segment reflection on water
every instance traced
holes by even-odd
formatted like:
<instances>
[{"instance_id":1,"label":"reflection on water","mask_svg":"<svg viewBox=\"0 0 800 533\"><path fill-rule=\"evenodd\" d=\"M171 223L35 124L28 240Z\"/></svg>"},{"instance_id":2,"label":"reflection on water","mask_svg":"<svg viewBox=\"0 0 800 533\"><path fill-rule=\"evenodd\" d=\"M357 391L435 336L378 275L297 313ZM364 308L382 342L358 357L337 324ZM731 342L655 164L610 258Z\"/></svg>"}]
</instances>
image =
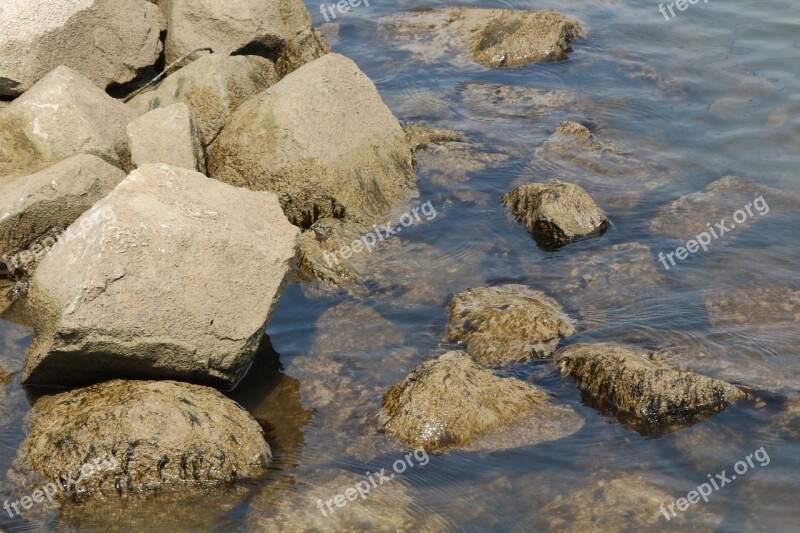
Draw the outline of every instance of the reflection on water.
<instances>
[{"instance_id":1,"label":"reflection on water","mask_svg":"<svg viewBox=\"0 0 800 533\"><path fill-rule=\"evenodd\" d=\"M484 7L557 8L584 21L588 31L565 62L494 71L425 52L425 43L414 42L414 54L396 45L381 19L394 11L445 4L407 0L391 4L374 4L337 17L335 50L352 57L374 81L390 108L403 122L464 131L464 142L418 154L420 202L431 201L440 214L434 222L409 229L397 244L372 252L384 270L361 291L317 291L310 287L290 286L269 329L272 344L232 396L252 412L269 434L277 462L267 478L231 494L184 502L154 501L92 515L77 508L28 523L0 519L0 529L14 531L58 526L65 531L112 529L241 530L268 527L323 527L315 501L358 481L366 471L387 467L406 450L378 430L375 420L382 393L424 360L449 348L444 338L448 298L471 286L521 282L555 297L579 323L581 331L568 342L627 342L658 351L669 363L739 384L758 398L684 430L648 440L582 404L577 388L545 361L519 365L506 372L534 383L576 410L587 422L579 432L560 441L490 453L453 452L437 456L337 523L342 527L373 524L385 512L385 526L437 530L618 529L634 516L641 527L726 531L794 529L799 522L800 352L796 230L800 215L791 202L667 271L658 264L657 253L673 250L721 212L731 214L744 205L734 193L674 211L667 207L684 196L696 195L724 176L735 175L771 192L798 193L796 170L800 161L800 68L796 29L800 16L793 2L748 3L743 0L699 4L667 23L653 2L476 2ZM543 252L506 213L499 196L522 184L554 178L581 183L605 210L613 225L604 236L572 244L556 252ZM673 500L763 445L772 461L668 523L658 513L658 500ZM9 467L23 432L27 400L12 376L0 392L0 469ZM31 331L13 321L0 323L0 367L6 372L19 371ZM577 121L595 133L590 147L554 134L564 120ZM308 4L317 24L323 23L318 4Z\"/></svg>"}]
</instances>

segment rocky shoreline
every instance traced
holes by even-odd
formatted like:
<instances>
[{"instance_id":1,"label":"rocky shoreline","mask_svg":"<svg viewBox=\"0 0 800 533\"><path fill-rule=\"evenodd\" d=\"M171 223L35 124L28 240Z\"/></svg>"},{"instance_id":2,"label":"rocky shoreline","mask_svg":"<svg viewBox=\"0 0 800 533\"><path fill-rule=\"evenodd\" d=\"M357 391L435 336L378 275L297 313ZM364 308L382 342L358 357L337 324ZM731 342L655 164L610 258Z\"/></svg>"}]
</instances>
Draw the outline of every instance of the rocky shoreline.
<instances>
[{"instance_id":1,"label":"rocky shoreline","mask_svg":"<svg viewBox=\"0 0 800 533\"><path fill-rule=\"evenodd\" d=\"M255 372L276 380L277 369L263 366L265 332L289 283L303 283L319 292L344 291L349 300L319 320L359 320L371 287L391 284L392 254L402 255L406 244L386 238L381 255L329 255L412 208L418 198L417 161L428 152L468 154L473 148L462 133L400 123L371 81L351 59L333 51L300 0L225 0L211 4L174 0L91 0L54 2L11 0L0 30L0 139L0 252L7 302L36 332L22 369L0 369L0 414L13 389L37 391L10 477L18 493L70 474L59 496L64 506L178 494L190 497L260 479L268 473L274 452L263 415L219 393L237 394ZM602 302L643 301L664 289L648 246L633 242L609 246L602 256L581 249L568 257L569 282L542 291L516 282L464 287L449 295L449 315L440 349L393 386L380 389L381 404L364 405L376 396L351 390L321 345L293 363L308 381L284 380L272 390L305 424L315 410L340 401L342 416L365 417L363 440L446 454L449 450L494 451L561 440L582 430L586 415L527 381L504 374L516 364L537 360L572 380L589 407L650 438L686 429L740 402L753 402L768 385L726 368L724 382L714 368L695 369L693 346L669 346L665 339L618 339L617 343L583 342L577 336L604 325ZM584 239L602 239L615 223L606 213L621 205L634 205L664 177L586 126L565 118L534 156L573 177L525 183L495 199L543 251L568 250ZM405 12L382 20L384 31L407 49L419 52L419 39L431 39L463 60L492 69L563 60L588 34L579 21L556 11L454 8ZM652 232L681 237L696 230L683 217L688 209L722 210L730 196L757 194L758 186L730 175L668 205L652 220ZM703 295L712 320L744 298L711 291ZM797 324L800 306L793 291L779 311L784 321ZM800 200L771 190L772 209L797 210ZM363 510L338 526L372 527L381 522ZM404 492L376 500L379 508L411 507ZM419 288L420 301L446 306L436 289ZM292 502L280 504L297 522L307 511ZM83 477L82 469L100 457L114 459ZM256 528L289 519L250 517ZM380 341L402 347L404 338L387 334ZM167 65L174 65L159 82L146 84ZM337 475L325 471L320 482L335 483ZM313 410L298 398L304 386ZM290 415L269 418L293 426ZM401 527L415 526L410 513Z\"/></svg>"}]
</instances>

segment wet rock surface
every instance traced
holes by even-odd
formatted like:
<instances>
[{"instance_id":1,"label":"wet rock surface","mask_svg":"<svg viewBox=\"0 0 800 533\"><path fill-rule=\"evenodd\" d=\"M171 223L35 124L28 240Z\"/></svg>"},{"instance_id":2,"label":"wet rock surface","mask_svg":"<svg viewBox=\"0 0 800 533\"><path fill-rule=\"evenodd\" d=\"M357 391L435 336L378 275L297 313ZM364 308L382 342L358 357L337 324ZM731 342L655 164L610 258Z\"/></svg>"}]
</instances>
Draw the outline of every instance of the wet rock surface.
<instances>
[{"instance_id":1,"label":"wet rock surface","mask_svg":"<svg viewBox=\"0 0 800 533\"><path fill-rule=\"evenodd\" d=\"M41 260L63 231L96 202L108 193L126 177L124 172L95 156L84 154L67 158L35 174L0 179L0 252L8 272L14 275L22 275L32 272L36 263Z\"/></svg>"},{"instance_id":2,"label":"wet rock surface","mask_svg":"<svg viewBox=\"0 0 800 533\"><path fill-rule=\"evenodd\" d=\"M278 194L287 217L294 224L306 229L322 217L342 218L361 223L375 222L416 189L411 149L402 127L383 102L374 85L351 60L337 54L329 54L297 70L269 89L240 107L209 150L209 172L212 177L239 187L272 191Z\"/></svg>"},{"instance_id":3,"label":"wet rock surface","mask_svg":"<svg viewBox=\"0 0 800 533\"><path fill-rule=\"evenodd\" d=\"M679 371L668 367L647 352L626 346L609 344L576 344L561 349L553 356L562 373L573 377L587 400L606 412L613 414L629 427L645 434L659 434L680 429L689 425L697 418L707 417L724 409L730 404L747 397L743 391L725 382L697 374Z\"/></svg>"},{"instance_id":4,"label":"wet rock surface","mask_svg":"<svg viewBox=\"0 0 800 533\"><path fill-rule=\"evenodd\" d=\"M227 56L220 54L209 54L203 56L168 76L152 90L137 95L130 100L127 105L140 114L177 103L184 103L191 109L191 115L197 126L204 146L208 146L217 136L229 119L234 110L250 97L268 88L280 79L271 60L256 56Z\"/></svg>"},{"instance_id":5,"label":"wet rock surface","mask_svg":"<svg viewBox=\"0 0 800 533\"><path fill-rule=\"evenodd\" d=\"M470 289L455 296L450 304L450 319L448 325L448 333L451 341L463 344L466 352L481 364L500 365L516 361L525 361L535 357L546 357L554 351L562 337L569 336L576 332L574 321L568 317L558 302L543 293L522 285L511 285Z\"/></svg>"},{"instance_id":6,"label":"wet rock surface","mask_svg":"<svg viewBox=\"0 0 800 533\"><path fill-rule=\"evenodd\" d=\"M80 500L96 497L123 497L138 493L169 492L196 492L227 485L262 474L270 462L271 452L258 423L237 404L210 388L171 381L131 381L115 380L89 387L42 397L34 405L35 414L26 440L17 456L15 467L18 472L32 471L48 481L57 480L67 489L57 491L58 496Z\"/></svg>"},{"instance_id":7,"label":"wet rock surface","mask_svg":"<svg viewBox=\"0 0 800 533\"><path fill-rule=\"evenodd\" d=\"M132 122L127 126L132 162L136 166L161 163L205 173L206 163L202 142L187 105L183 103L177 103L166 107L153 110Z\"/></svg>"},{"instance_id":8,"label":"wet rock surface","mask_svg":"<svg viewBox=\"0 0 800 533\"><path fill-rule=\"evenodd\" d=\"M209 47L217 54L231 55L240 54L261 55L275 62L279 72L283 75L331 51L329 46L320 32L312 27L310 15L301 0L280 0L266 3L255 0L218 0L214 1L164 0L160 3L167 17L168 29L165 50L167 62L172 62L200 48Z\"/></svg>"},{"instance_id":9,"label":"wet rock surface","mask_svg":"<svg viewBox=\"0 0 800 533\"><path fill-rule=\"evenodd\" d=\"M160 33L165 27L164 17L156 6L142 0L7 0L0 15L0 96L11 97L20 95L57 66L63 65L78 71L102 89L114 84L121 84L133 80L139 71L155 64L162 49Z\"/></svg>"},{"instance_id":10,"label":"wet rock surface","mask_svg":"<svg viewBox=\"0 0 800 533\"><path fill-rule=\"evenodd\" d=\"M570 43L579 37L582 31L579 21L553 10L534 11L473 8L419 10L395 15L384 18L385 31L403 47L419 55L423 60L434 61L442 54L454 49L468 53L474 61L491 68L519 66L535 62L564 60L571 49Z\"/></svg>"},{"instance_id":11,"label":"wet rock surface","mask_svg":"<svg viewBox=\"0 0 800 533\"><path fill-rule=\"evenodd\" d=\"M84 153L97 156L111 164L126 170L131 166L125 126L136 116L123 104L111 98L84 76L66 67L58 67L39 81L29 90L10 104L0 115L0 175L29 173L39 167L65 158Z\"/></svg>"},{"instance_id":12,"label":"wet rock surface","mask_svg":"<svg viewBox=\"0 0 800 533\"><path fill-rule=\"evenodd\" d=\"M114 377L139 378L175 378L230 387L240 379L248 367L283 290L289 268L295 256L298 230L287 222L274 195L233 188L192 171L164 165L146 165L131 173L114 191L76 221L72 239L59 242L37 269L27 298L37 334L29 354L24 379L29 384L65 385L86 383ZM212 273L226 271L224 278Z\"/></svg>"},{"instance_id":13,"label":"wet rock surface","mask_svg":"<svg viewBox=\"0 0 800 533\"><path fill-rule=\"evenodd\" d=\"M586 237L602 234L610 224L604 213L584 189L577 185L552 179L548 184L534 184L523 186L502 196L502 200L517 222L531 230L537 243L545 249L554 249Z\"/></svg>"}]
</instances>

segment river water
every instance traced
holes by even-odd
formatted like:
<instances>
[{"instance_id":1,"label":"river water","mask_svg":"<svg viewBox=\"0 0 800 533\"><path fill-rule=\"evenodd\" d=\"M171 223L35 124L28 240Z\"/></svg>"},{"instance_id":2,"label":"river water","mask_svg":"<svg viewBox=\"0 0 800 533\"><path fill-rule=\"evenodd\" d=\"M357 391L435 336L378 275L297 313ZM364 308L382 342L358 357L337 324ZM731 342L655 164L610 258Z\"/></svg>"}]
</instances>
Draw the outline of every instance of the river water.
<instances>
[{"instance_id":1,"label":"river water","mask_svg":"<svg viewBox=\"0 0 800 533\"><path fill-rule=\"evenodd\" d=\"M662 435L640 435L584 404L572 380L559 375L550 361L537 361L499 370L542 387L585 419L584 427L572 436L538 445L484 453L458 451L427 457L359 504L387 530L475 531L602 530L798 531L800 524L800 330L797 227L800 220L796 170L800 161L800 9L792 2L700 1L667 21L655 1L499 1L460 5L527 9L554 8L580 19L586 31L566 61L493 71L437 50L437 43L421 41L410 51L384 22L392 12L446 5L439 2L372 2L336 16L333 49L352 58L376 85L387 104L403 123L464 131L470 141L456 150L436 149L418 154L419 197L413 204L431 202L437 216L413 226L376 254L384 272L366 290L334 293L305 285L290 285L268 330L273 348L231 395L264 423L276 460L269 475L235 493L184 500L158 499L40 513L27 520L0 518L2 530L123 531L182 531L319 530L327 526L316 505L402 457L406 450L376 430L375 414L383 393L420 363L451 348L444 338L450 296L472 286L524 283L558 298L579 322L580 333L567 341L625 342L660 350L676 365L738 384L754 397L688 429ZM508 215L498 198L515 187L556 177L583 184L605 210L613 225L604 236L572 244L556 252L542 250ZM727 220L760 194L770 209L765 215L755 211L738 228L666 270L658 260L725 216ZM547 146L559 122L568 119L584 124L615 151L586 164ZM28 401L14 378L4 389L2 416L11 421L0 428L0 472L9 468L22 438ZM724 470L730 479L736 463L762 448L754 467L669 521L659 512L658 499L676 500ZM33 332L6 320L0 324L3 368L19 369ZM700 195L712 182L731 174L755 184L756 193L727 180ZM670 213L665 207L686 194L700 200ZM318 4L307 4L317 25L324 23ZM353 530L360 523L343 519L337 525Z\"/></svg>"}]
</instances>

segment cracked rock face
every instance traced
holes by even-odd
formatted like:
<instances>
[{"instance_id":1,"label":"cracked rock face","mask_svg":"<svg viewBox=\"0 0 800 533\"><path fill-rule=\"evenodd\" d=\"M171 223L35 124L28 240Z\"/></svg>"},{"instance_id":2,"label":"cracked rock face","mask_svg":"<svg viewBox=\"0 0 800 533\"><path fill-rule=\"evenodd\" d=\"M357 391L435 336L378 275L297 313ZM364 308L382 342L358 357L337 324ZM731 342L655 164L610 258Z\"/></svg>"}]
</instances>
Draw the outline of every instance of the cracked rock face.
<instances>
[{"instance_id":1,"label":"cracked rock face","mask_svg":"<svg viewBox=\"0 0 800 533\"><path fill-rule=\"evenodd\" d=\"M506 285L497 287L470 289L454 297L450 305L450 316L448 331L451 341L464 343L466 352L481 364L498 365L516 361L523 361L536 357L546 357L552 353L562 337L576 333L573 321L568 317L558 302L539 291L533 290L523 285Z\"/></svg>"},{"instance_id":2,"label":"cracked rock face","mask_svg":"<svg viewBox=\"0 0 800 533\"><path fill-rule=\"evenodd\" d=\"M242 479L253 478L264 472L271 459L271 451L257 422L239 405L212 388L171 381L131 381L116 380L40 398L34 405L35 414L26 440L18 453L14 469L18 472L42 476L48 482L59 479L58 497L66 495L74 500L155 492L201 492L213 487L227 485Z\"/></svg>"},{"instance_id":3,"label":"cracked rock face","mask_svg":"<svg viewBox=\"0 0 800 533\"><path fill-rule=\"evenodd\" d=\"M232 387L247 370L279 299L296 252L298 230L285 219L275 195L234 188L190 170L164 165L145 165L130 174L113 192L101 200L67 229L67 234L38 266L28 294L28 305L36 333L22 378L29 384L64 386L86 384L113 378L148 379L176 379Z\"/></svg>"},{"instance_id":4,"label":"cracked rock face","mask_svg":"<svg viewBox=\"0 0 800 533\"><path fill-rule=\"evenodd\" d=\"M632 428L645 434L660 434L686 427L696 420L723 411L728 405L747 397L744 392L729 383L697 374L677 370L667 367L647 352L620 345L608 344L576 344L561 349L553 356L562 372L574 378L585 397L602 411L612 414Z\"/></svg>"},{"instance_id":5,"label":"cracked rock face","mask_svg":"<svg viewBox=\"0 0 800 533\"><path fill-rule=\"evenodd\" d=\"M578 185L557 180L552 180L546 184L531 184L520 187L502 196L502 201L517 221L533 232L534 238L541 247L548 249L554 249L586 237L602 234L610 224L604 213L584 189Z\"/></svg>"}]
</instances>

